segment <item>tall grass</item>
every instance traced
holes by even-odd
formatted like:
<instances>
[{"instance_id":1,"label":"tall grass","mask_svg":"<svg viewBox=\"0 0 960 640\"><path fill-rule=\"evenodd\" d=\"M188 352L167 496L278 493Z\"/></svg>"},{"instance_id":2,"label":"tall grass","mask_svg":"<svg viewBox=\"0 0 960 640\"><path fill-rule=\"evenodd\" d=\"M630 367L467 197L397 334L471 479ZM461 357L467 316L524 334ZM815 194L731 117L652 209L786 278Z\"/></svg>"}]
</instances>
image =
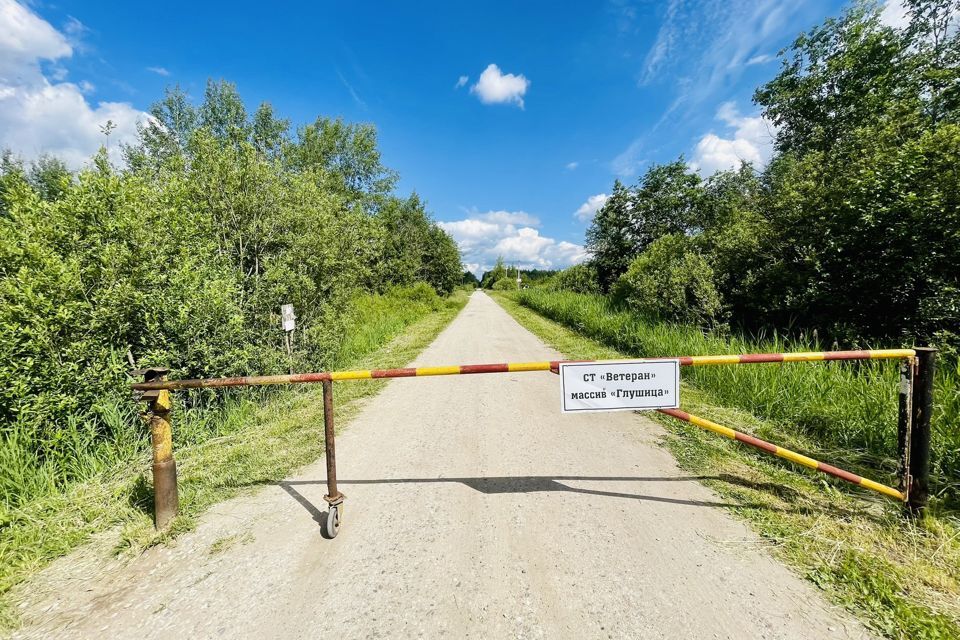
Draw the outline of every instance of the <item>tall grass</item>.
<instances>
[{"instance_id":1,"label":"tall grass","mask_svg":"<svg viewBox=\"0 0 960 640\"><path fill-rule=\"evenodd\" d=\"M898 365L887 360L804 364L684 367L683 377L724 404L737 407L815 439L822 447L842 450L844 459L891 470L895 467ZM694 327L657 322L618 307L602 296L532 289L516 293L518 302L542 315L620 351L642 357L823 350L830 347L804 336L786 337L776 334L754 337L705 333ZM960 496L960 365L943 360L937 371L932 443L932 463L937 492Z\"/></svg>"},{"instance_id":2,"label":"tall grass","mask_svg":"<svg viewBox=\"0 0 960 640\"><path fill-rule=\"evenodd\" d=\"M148 451L147 429L137 415L141 408L129 396L102 399L95 412L100 419L95 421L71 417L56 430L57 446L43 448L47 453L42 457L31 432L21 431L11 424L0 434L0 527L5 520L4 514L35 499L60 492L73 483L81 482L130 463ZM382 346L409 326L426 315L454 302L440 298L429 285L422 284L393 289L383 294L360 294L355 297L347 310L344 325L347 329L334 349L323 360L329 362L332 369L346 366ZM276 388L192 392L178 407L176 415L175 446L191 445L232 432L253 409L277 392Z\"/></svg>"}]
</instances>

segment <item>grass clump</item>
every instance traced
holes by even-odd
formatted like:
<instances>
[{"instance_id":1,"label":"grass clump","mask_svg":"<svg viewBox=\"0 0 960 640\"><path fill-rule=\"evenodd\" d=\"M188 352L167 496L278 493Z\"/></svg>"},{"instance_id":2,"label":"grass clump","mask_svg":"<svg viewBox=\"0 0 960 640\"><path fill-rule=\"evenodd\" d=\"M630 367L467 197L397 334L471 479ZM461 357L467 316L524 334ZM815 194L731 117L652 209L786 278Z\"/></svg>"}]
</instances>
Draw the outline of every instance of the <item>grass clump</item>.
<instances>
[{"instance_id":1,"label":"grass clump","mask_svg":"<svg viewBox=\"0 0 960 640\"><path fill-rule=\"evenodd\" d=\"M960 520L944 501L936 502L922 520L905 520L896 502L770 456L657 413L648 414L667 429L663 442L683 469L693 473L734 506L729 510L747 521L762 538L770 552L822 589L831 600L851 611L871 628L889 639L937 639L960 638ZM682 401L684 410L835 463L844 451L784 422L763 418L731 404L693 379L682 382ZM570 359L610 359L636 356L549 319L521 303L525 299L514 294L495 294L495 299L521 324Z\"/></svg>"}]
</instances>

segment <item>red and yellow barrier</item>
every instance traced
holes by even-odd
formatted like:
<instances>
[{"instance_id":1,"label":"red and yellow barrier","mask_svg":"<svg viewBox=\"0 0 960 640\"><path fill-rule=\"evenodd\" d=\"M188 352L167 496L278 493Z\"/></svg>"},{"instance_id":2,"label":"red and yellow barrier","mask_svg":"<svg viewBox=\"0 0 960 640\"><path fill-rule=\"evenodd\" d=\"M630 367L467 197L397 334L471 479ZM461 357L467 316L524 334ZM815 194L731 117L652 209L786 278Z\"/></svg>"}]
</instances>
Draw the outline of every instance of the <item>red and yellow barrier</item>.
<instances>
[{"instance_id":1,"label":"red and yellow barrier","mask_svg":"<svg viewBox=\"0 0 960 640\"><path fill-rule=\"evenodd\" d=\"M167 390L248 386L257 386L351 380L495 373L543 371L556 371L562 361L541 361L535 362L482 364L370 370L357 370L265 376L252 376L162 381L138 383L131 385L134 390ZM696 366L853 360L874 359L893 359L913 357L916 353L911 348L882 350L838 351L697 356L683 356L675 358L648 358L652 360L678 359L681 366Z\"/></svg>"},{"instance_id":2,"label":"red and yellow barrier","mask_svg":"<svg viewBox=\"0 0 960 640\"><path fill-rule=\"evenodd\" d=\"M841 479L851 483L877 492L900 501L906 500L906 496L901 491L816 460L749 435L745 434L703 418L689 414L677 409L658 409L659 412L690 423L709 431L746 444L801 465Z\"/></svg>"}]
</instances>

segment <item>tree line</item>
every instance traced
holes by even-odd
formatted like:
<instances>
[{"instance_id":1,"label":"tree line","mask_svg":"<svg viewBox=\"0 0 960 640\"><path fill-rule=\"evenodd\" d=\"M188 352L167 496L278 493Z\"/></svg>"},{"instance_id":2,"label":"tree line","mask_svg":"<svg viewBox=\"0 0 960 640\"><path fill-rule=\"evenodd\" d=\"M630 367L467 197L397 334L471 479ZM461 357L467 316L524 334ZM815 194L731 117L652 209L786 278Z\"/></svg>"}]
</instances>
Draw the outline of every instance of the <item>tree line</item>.
<instances>
[{"instance_id":1,"label":"tree line","mask_svg":"<svg viewBox=\"0 0 960 640\"><path fill-rule=\"evenodd\" d=\"M169 89L140 128L137 143L122 148L123 163L114 167L105 148L76 174L50 156L27 165L7 151L0 162L0 422L4 437L29 442L38 453L64 446L64 424L88 421L109 440L110 417L129 397L125 372L137 365L171 366L174 376L202 377L321 368L338 353L346 309L356 295L424 282L444 296L462 281L462 267L457 245L432 220L418 195L395 196L397 174L383 165L373 126L323 117L294 129L265 102L249 114L235 86L225 81L209 81L201 104L194 105L180 88ZM284 303L293 303L298 317L292 362L284 347L279 314Z\"/></svg>"},{"instance_id":2,"label":"tree line","mask_svg":"<svg viewBox=\"0 0 960 640\"><path fill-rule=\"evenodd\" d=\"M960 3L956 0L906 0L910 24L900 30L881 23L878 5L862 1L800 36L782 52L779 74L754 92L754 99L773 126L774 156L763 171L747 164L703 178L682 159L652 166L631 187L616 181L610 199L597 213L586 235L591 261L560 274L553 286L586 292L604 292L654 317L712 327L731 322L748 329L811 328L845 344L927 342L955 351L960 344L960 114Z\"/></svg>"}]
</instances>

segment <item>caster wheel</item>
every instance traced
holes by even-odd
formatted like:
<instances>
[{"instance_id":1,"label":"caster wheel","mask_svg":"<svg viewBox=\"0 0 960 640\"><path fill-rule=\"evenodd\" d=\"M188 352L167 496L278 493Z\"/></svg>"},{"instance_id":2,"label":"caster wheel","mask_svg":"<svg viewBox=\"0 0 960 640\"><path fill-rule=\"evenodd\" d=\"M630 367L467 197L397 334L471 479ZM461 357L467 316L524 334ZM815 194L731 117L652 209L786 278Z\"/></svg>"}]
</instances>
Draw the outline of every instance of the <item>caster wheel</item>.
<instances>
[{"instance_id":1,"label":"caster wheel","mask_svg":"<svg viewBox=\"0 0 960 640\"><path fill-rule=\"evenodd\" d=\"M338 505L330 505L328 509L324 522L323 531L323 536L328 539L334 539L338 533L340 524L340 511Z\"/></svg>"}]
</instances>

